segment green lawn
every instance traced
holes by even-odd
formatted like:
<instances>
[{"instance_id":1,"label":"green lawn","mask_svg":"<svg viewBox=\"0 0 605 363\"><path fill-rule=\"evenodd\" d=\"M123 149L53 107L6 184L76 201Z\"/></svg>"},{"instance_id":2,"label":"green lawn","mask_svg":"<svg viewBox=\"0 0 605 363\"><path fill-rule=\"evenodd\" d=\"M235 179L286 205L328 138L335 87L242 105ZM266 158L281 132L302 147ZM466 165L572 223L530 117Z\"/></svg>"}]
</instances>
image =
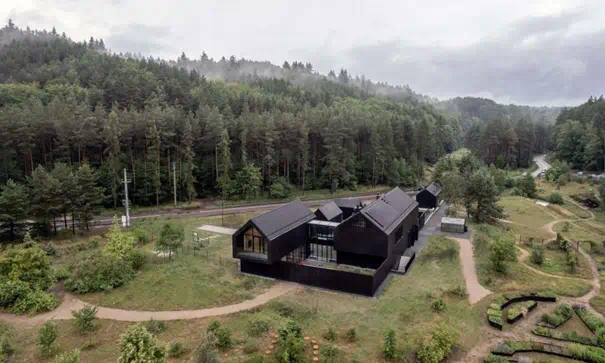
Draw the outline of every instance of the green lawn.
<instances>
[{"instance_id":1,"label":"green lawn","mask_svg":"<svg viewBox=\"0 0 605 363\"><path fill-rule=\"evenodd\" d=\"M380 296L375 299L306 288L277 299L262 307L250 311L217 318L234 333L235 346L222 357L223 362L243 362L247 356L241 350L245 344L256 344L262 353L268 346L271 338L267 335L257 338L250 338L246 330L249 320L261 318L269 322L273 333L287 318L294 318L301 323L304 336L315 338L322 347L328 344L322 336L330 327L336 331L338 338L334 344L340 351L346 361L354 359L361 362L381 361L380 354L384 334L389 328L397 332L397 345L408 357L412 358L421 338L433 331L440 323L460 333L458 355L474 346L481 336L480 326L485 313L470 307L466 298L451 293L464 283L459 261L457 243L441 237L433 237L407 276L396 275L388 282ZM118 356L118 338L131 323L102 321L100 329L91 336L95 346L82 351L82 362L116 361ZM204 331L213 318L167 322L167 331L159 334L158 339L165 343L176 341L183 343L188 352L180 360L170 359L169 362L187 362L199 336L199 332ZM17 350L13 362L51 361L41 359L36 352L35 339L39 325L17 331L15 342ZM69 322L59 322L58 351L66 351L83 345L88 339L78 335ZM431 302L441 297L446 303L445 311L440 313L432 311ZM358 339L353 343L346 342L345 335L350 328L356 328ZM306 352L310 360L312 348L308 345Z\"/></svg>"},{"instance_id":2,"label":"green lawn","mask_svg":"<svg viewBox=\"0 0 605 363\"><path fill-rule=\"evenodd\" d=\"M591 287L589 283L578 280L560 279L543 276L529 269L522 262L510 263L510 269L507 274L503 274L493 271L491 263L489 259L489 245L492 239L503 233L509 233L497 227L484 225L476 225L472 227L473 233L472 237L477 270L481 284L487 288L495 292L501 292L523 290L549 290L558 295L575 297L584 295L590 291Z\"/></svg>"},{"instance_id":3,"label":"green lawn","mask_svg":"<svg viewBox=\"0 0 605 363\"><path fill-rule=\"evenodd\" d=\"M527 226L538 230L539 228L555 219L549 210L545 207L536 204L535 201L527 198L516 196L502 197L499 204L504 208L506 215L506 219L521 225Z\"/></svg>"},{"instance_id":4,"label":"green lawn","mask_svg":"<svg viewBox=\"0 0 605 363\"><path fill-rule=\"evenodd\" d=\"M564 223L560 223L554 226L554 230L561 233L567 239L575 241L579 240L582 241L588 240L589 241L601 241L605 239L605 225L601 224L596 221L573 221L575 222Z\"/></svg>"}]
</instances>

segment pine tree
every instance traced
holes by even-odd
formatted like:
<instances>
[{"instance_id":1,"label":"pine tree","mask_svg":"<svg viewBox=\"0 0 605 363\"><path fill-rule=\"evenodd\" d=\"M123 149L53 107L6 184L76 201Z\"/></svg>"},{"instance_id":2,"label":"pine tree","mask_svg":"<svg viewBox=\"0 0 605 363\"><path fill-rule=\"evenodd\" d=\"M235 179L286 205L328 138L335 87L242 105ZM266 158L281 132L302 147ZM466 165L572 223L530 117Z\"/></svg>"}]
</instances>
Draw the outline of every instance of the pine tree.
<instances>
[{"instance_id":1,"label":"pine tree","mask_svg":"<svg viewBox=\"0 0 605 363\"><path fill-rule=\"evenodd\" d=\"M87 164L83 164L78 169L76 175L76 180L78 195L75 201L74 209L76 213L77 217L81 224L88 230L91 222L99 204L103 201L103 189L97 185L97 178L93 169Z\"/></svg>"},{"instance_id":2,"label":"pine tree","mask_svg":"<svg viewBox=\"0 0 605 363\"><path fill-rule=\"evenodd\" d=\"M22 184L17 184L10 178L5 185L1 187L0 196L0 230L8 230L9 238L13 240L26 230L26 223L30 208L30 201L26 187Z\"/></svg>"},{"instance_id":3,"label":"pine tree","mask_svg":"<svg viewBox=\"0 0 605 363\"><path fill-rule=\"evenodd\" d=\"M220 151L221 167L222 174L220 180L219 185L222 191L226 190L231 179L231 167L232 167L230 146L231 142L229 138L228 130L224 130L221 135L221 141L219 147Z\"/></svg>"},{"instance_id":4,"label":"pine tree","mask_svg":"<svg viewBox=\"0 0 605 363\"><path fill-rule=\"evenodd\" d=\"M121 177L121 151L120 140L121 132L118 117L115 111L109 112L109 114L104 127L104 134L106 145L107 143L106 153L108 153L108 159L111 183L111 193L113 201L113 207L117 208L118 193Z\"/></svg>"},{"instance_id":5,"label":"pine tree","mask_svg":"<svg viewBox=\"0 0 605 363\"><path fill-rule=\"evenodd\" d=\"M68 229L67 220L67 215L72 212L77 198L78 198L77 181L75 176L70 167L64 163L57 163L50 174L57 182L57 188L53 190L54 195L53 199L57 202L56 207L63 216L64 228ZM73 232L75 235L75 230Z\"/></svg>"},{"instance_id":6,"label":"pine tree","mask_svg":"<svg viewBox=\"0 0 605 363\"><path fill-rule=\"evenodd\" d=\"M40 224L43 233L48 233L51 218L54 218L56 211L56 206L54 198L54 191L56 187L56 182L43 166L38 166L33 172L30 180L31 200L32 212Z\"/></svg>"},{"instance_id":7,"label":"pine tree","mask_svg":"<svg viewBox=\"0 0 605 363\"><path fill-rule=\"evenodd\" d=\"M146 138L147 140L147 171L151 176L151 184L154 192L156 205L159 205L161 190L161 154L160 156L161 148L161 139L160 132L154 122L147 130Z\"/></svg>"},{"instance_id":8,"label":"pine tree","mask_svg":"<svg viewBox=\"0 0 605 363\"><path fill-rule=\"evenodd\" d=\"M196 194L195 185L195 179L193 175L193 160L195 156L193 150L193 134L191 121L188 117L185 121L183 132L183 154L182 152L183 159L182 174L183 172L182 182L189 202L190 204Z\"/></svg>"}]
</instances>

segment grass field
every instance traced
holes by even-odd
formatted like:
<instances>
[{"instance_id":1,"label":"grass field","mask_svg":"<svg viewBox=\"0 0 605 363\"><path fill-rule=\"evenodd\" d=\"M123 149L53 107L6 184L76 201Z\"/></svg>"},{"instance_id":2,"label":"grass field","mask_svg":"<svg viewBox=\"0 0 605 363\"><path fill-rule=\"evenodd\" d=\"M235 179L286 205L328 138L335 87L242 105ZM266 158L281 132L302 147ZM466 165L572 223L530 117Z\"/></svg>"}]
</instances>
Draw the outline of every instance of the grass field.
<instances>
[{"instance_id":1,"label":"grass field","mask_svg":"<svg viewBox=\"0 0 605 363\"><path fill-rule=\"evenodd\" d=\"M567 255L565 251L558 249L554 244L550 244L544 251L544 261L542 265L538 265L532 262L528 258L527 262L535 268L550 274L571 277L583 278L588 280L592 279L592 273L590 265L584 255L577 253L578 264L574 273L571 272L566 262ZM529 247L527 252L531 253L531 249Z\"/></svg>"},{"instance_id":2,"label":"grass field","mask_svg":"<svg viewBox=\"0 0 605 363\"><path fill-rule=\"evenodd\" d=\"M243 345L255 343L262 352L269 343L267 337L250 338L246 332L249 320L261 318L269 322L273 332L290 317L300 321L304 335L316 338L321 346L328 344L321 336L331 327L336 331L338 338L334 344L340 351L344 359L355 359L359 361L381 361L380 354L384 334L389 329L394 329L397 334L398 347L411 358L418 347L420 339L442 324L456 330L460 335L458 348L463 351L473 346L480 339L481 312L470 307L465 297L452 293L464 283L458 256L458 244L442 237L432 237L408 276L394 276L386 285L379 298L367 298L307 288L275 300L260 308L250 311L219 318L223 325L229 328L234 334L235 347L226 353L222 360L226 362L242 362L246 356L242 351ZM119 355L117 342L121 333L131 324L102 320L100 329L91 336L95 346L82 351L81 363L115 361ZM189 359L191 350L195 347L199 335L213 319L198 319L200 320L167 322L167 331L159 334L158 339L165 343L180 341L189 352L179 360L169 359L170 362L184 362ZM19 329L15 338L16 351L13 362L51 361L40 359L35 346L35 339L39 326L28 329ZM67 351L84 345L88 338L80 337L69 322L59 322L58 352ZM432 311L431 302L440 298L445 301L446 307L442 313ZM354 343L347 342L344 337L349 328L355 328L359 339ZM312 350L306 349L309 359Z\"/></svg>"},{"instance_id":3,"label":"grass field","mask_svg":"<svg viewBox=\"0 0 605 363\"><path fill-rule=\"evenodd\" d=\"M499 292L523 290L549 290L558 295L575 297L584 295L590 291L591 287L589 283L578 280L558 279L540 275L529 269L521 262L514 263L510 263L510 271L506 274L497 273L493 271L489 257L489 244L492 239L504 233L508 233L497 227L484 225L473 226L473 233L472 237L476 262L477 271L481 284L487 288L495 292Z\"/></svg>"},{"instance_id":4,"label":"grass field","mask_svg":"<svg viewBox=\"0 0 605 363\"><path fill-rule=\"evenodd\" d=\"M594 221L573 221L575 222L564 223L560 223L554 226L554 230L561 233L567 239L575 241L601 241L605 239L605 225L599 223Z\"/></svg>"},{"instance_id":5,"label":"grass field","mask_svg":"<svg viewBox=\"0 0 605 363\"><path fill-rule=\"evenodd\" d=\"M530 199L516 196L511 196L509 197L505 197L501 199L499 204L504 208L506 215L506 220L507 219L518 224L536 228L540 227L556 219L551 213L551 211L545 207L536 204L535 201Z\"/></svg>"}]
</instances>

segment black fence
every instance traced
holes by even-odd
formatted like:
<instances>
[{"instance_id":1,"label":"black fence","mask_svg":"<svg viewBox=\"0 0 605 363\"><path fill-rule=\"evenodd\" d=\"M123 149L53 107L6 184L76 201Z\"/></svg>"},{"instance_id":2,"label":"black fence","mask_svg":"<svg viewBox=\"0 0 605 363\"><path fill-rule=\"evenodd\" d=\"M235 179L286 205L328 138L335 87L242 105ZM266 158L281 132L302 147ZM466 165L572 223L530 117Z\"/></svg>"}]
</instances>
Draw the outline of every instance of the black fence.
<instances>
[{"instance_id":1,"label":"black fence","mask_svg":"<svg viewBox=\"0 0 605 363\"><path fill-rule=\"evenodd\" d=\"M392 266L392 261L387 259L383 263L376 271L374 275L370 275L345 271L335 270L307 265L279 261L271 265L241 260L241 272L288 281L333 290L349 293L367 296L373 296L376 291L388 275Z\"/></svg>"}]
</instances>

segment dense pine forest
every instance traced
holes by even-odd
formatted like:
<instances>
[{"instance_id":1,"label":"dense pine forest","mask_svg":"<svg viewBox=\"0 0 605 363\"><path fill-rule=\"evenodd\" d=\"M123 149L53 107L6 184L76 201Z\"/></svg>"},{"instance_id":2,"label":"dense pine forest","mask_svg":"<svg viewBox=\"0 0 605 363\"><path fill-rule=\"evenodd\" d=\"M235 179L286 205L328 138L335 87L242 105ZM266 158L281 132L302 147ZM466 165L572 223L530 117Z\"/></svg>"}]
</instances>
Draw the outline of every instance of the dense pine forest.
<instances>
[{"instance_id":1,"label":"dense pine forest","mask_svg":"<svg viewBox=\"0 0 605 363\"><path fill-rule=\"evenodd\" d=\"M173 61L110 52L100 38L78 43L55 31L35 31L19 28L11 22L0 30L0 139L3 145L0 160L0 185L4 185L0 208L6 209L21 199L26 206L23 211L50 226L60 219L67 229L69 214L87 224L95 206L116 207L122 206L124 168L130 179L130 201L137 205L155 205L172 200L175 181L178 201L190 201L198 197L220 195L226 198L251 198L263 192L278 199L286 196L291 189L355 189L357 185L385 184L415 187L423 176L426 165L465 145L486 162L501 168L529 167L534 152L543 152L551 148L552 121L559 109L492 105L495 112L481 99L459 99L445 106L403 87L395 87L352 76L345 69L324 76L314 71L311 63L293 62L279 66L232 57L215 61L204 54L196 61L184 55ZM474 107L485 112L470 111Z\"/></svg>"}]
</instances>

